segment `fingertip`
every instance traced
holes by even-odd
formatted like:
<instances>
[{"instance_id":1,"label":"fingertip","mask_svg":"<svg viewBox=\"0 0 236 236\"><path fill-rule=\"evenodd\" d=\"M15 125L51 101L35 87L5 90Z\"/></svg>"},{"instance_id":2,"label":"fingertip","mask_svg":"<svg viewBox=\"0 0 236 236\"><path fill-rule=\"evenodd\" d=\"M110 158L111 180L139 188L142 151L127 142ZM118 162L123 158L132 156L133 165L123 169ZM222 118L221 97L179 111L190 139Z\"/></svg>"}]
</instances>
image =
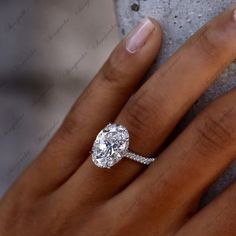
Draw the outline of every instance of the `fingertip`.
<instances>
[{"instance_id":1,"label":"fingertip","mask_svg":"<svg viewBox=\"0 0 236 236\"><path fill-rule=\"evenodd\" d=\"M162 30L161 25L159 21L152 17L148 16L147 18L154 24L158 31L162 34Z\"/></svg>"},{"instance_id":2,"label":"fingertip","mask_svg":"<svg viewBox=\"0 0 236 236\"><path fill-rule=\"evenodd\" d=\"M160 47L162 40L162 38L163 34L161 25L159 21L152 17L148 16L148 19L155 25L155 29L153 33L154 37L155 37L157 38L159 43L159 47Z\"/></svg>"}]
</instances>

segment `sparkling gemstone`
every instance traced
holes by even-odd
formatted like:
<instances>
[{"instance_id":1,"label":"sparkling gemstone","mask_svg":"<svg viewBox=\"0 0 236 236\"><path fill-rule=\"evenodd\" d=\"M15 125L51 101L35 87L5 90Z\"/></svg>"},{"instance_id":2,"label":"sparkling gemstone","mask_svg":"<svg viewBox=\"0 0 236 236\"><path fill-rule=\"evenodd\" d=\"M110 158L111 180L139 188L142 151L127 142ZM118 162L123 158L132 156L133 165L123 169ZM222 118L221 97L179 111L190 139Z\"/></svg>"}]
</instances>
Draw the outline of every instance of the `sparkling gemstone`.
<instances>
[{"instance_id":1,"label":"sparkling gemstone","mask_svg":"<svg viewBox=\"0 0 236 236\"><path fill-rule=\"evenodd\" d=\"M95 164L100 167L105 168L109 168L116 164L118 162L123 158L125 152L127 151L129 143L129 136L128 132L126 128L120 125L116 124L109 124L98 134L92 148L92 159Z\"/></svg>"}]
</instances>

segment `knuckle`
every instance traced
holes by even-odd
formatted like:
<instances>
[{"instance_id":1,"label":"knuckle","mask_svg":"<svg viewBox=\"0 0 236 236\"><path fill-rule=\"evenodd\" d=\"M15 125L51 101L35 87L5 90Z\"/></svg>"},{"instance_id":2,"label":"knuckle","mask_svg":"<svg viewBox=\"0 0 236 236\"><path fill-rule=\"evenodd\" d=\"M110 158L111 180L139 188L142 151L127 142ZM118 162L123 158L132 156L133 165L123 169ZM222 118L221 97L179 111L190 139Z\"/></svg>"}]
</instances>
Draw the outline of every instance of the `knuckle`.
<instances>
[{"instance_id":1,"label":"knuckle","mask_svg":"<svg viewBox=\"0 0 236 236\"><path fill-rule=\"evenodd\" d=\"M202 51L210 58L214 58L217 56L219 56L222 51L222 43L219 41L222 41L222 37L217 34L212 27L206 27L202 32L199 37L199 42L201 50Z\"/></svg>"},{"instance_id":2,"label":"knuckle","mask_svg":"<svg viewBox=\"0 0 236 236\"><path fill-rule=\"evenodd\" d=\"M215 60L219 58L224 58L224 56L228 55L234 55L235 43L235 31L228 23L227 25L214 22L215 23L210 23L203 28L198 37L197 41L199 45L200 51L201 51L206 54L207 58L210 59Z\"/></svg>"},{"instance_id":3,"label":"knuckle","mask_svg":"<svg viewBox=\"0 0 236 236\"><path fill-rule=\"evenodd\" d=\"M66 138L64 137L69 137L73 136L77 131L78 133L79 121L78 117L76 117L73 113L72 111L65 119L63 123L58 132L60 133L58 134L62 136L60 137Z\"/></svg>"},{"instance_id":4,"label":"knuckle","mask_svg":"<svg viewBox=\"0 0 236 236\"><path fill-rule=\"evenodd\" d=\"M142 95L140 96L134 95L131 99L127 105L125 111L124 109L124 114L125 120L128 124L129 130L130 133L137 138L139 138L143 136L143 134L147 134L152 135L153 127L152 127L154 123L157 111L153 106L153 108L151 107L153 103L151 100L150 96Z\"/></svg>"},{"instance_id":5,"label":"knuckle","mask_svg":"<svg viewBox=\"0 0 236 236\"><path fill-rule=\"evenodd\" d=\"M109 85L115 86L118 87L123 85L121 84L125 84L121 81L124 81L124 77L128 77L127 73L122 69L124 61L124 59L118 57L114 51L113 53L107 61L101 71L102 75L102 80Z\"/></svg>"},{"instance_id":6,"label":"knuckle","mask_svg":"<svg viewBox=\"0 0 236 236\"><path fill-rule=\"evenodd\" d=\"M198 142L200 143L199 147L199 151L206 153L213 152L211 153L216 153L220 151L225 150L235 142L235 137L234 132L236 128L236 126L233 121L236 118L231 109L226 112L224 112L221 114L209 114L205 115L199 125L195 126L198 134Z\"/></svg>"}]
</instances>

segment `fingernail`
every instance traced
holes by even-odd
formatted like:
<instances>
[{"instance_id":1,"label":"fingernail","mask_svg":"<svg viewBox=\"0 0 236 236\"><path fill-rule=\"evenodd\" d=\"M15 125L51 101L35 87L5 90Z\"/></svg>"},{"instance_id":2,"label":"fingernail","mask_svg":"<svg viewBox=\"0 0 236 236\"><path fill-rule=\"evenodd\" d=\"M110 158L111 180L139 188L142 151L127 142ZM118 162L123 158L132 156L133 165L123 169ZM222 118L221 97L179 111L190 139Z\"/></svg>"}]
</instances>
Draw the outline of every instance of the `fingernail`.
<instances>
[{"instance_id":1,"label":"fingernail","mask_svg":"<svg viewBox=\"0 0 236 236\"><path fill-rule=\"evenodd\" d=\"M155 26L152 21L148 18L145 18L139 25L135 27L135 29L131 31L127 37L126 46L127 51L133 54L134 53L135 53L143 47L143 46L147 41L149 37L153 30L154 30Z\"/></svg>"}]
</instances>

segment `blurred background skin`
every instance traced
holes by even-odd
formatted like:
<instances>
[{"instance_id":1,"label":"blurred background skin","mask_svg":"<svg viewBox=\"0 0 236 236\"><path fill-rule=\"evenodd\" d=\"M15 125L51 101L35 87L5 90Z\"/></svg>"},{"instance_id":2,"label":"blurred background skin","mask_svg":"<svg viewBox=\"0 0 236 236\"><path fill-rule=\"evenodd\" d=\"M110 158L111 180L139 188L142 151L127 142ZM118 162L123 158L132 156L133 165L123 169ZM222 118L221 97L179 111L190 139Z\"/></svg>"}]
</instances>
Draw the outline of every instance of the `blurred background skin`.
<instances>
[{"instance_id":1,"label":"blurred background skin","mask_svg":"<svg viewBox=\"0 0 236 236\"><path fill-rule=\"evenodd\" d=\"M9 0L0 2L0 109L0 197L25 167L29 163L33 160L45 145L61 123L70 107L95 74L118 41L117 27L114 13L113 2L105 0L65 0L20 0Z\"/></svg>"}]
</instances>

